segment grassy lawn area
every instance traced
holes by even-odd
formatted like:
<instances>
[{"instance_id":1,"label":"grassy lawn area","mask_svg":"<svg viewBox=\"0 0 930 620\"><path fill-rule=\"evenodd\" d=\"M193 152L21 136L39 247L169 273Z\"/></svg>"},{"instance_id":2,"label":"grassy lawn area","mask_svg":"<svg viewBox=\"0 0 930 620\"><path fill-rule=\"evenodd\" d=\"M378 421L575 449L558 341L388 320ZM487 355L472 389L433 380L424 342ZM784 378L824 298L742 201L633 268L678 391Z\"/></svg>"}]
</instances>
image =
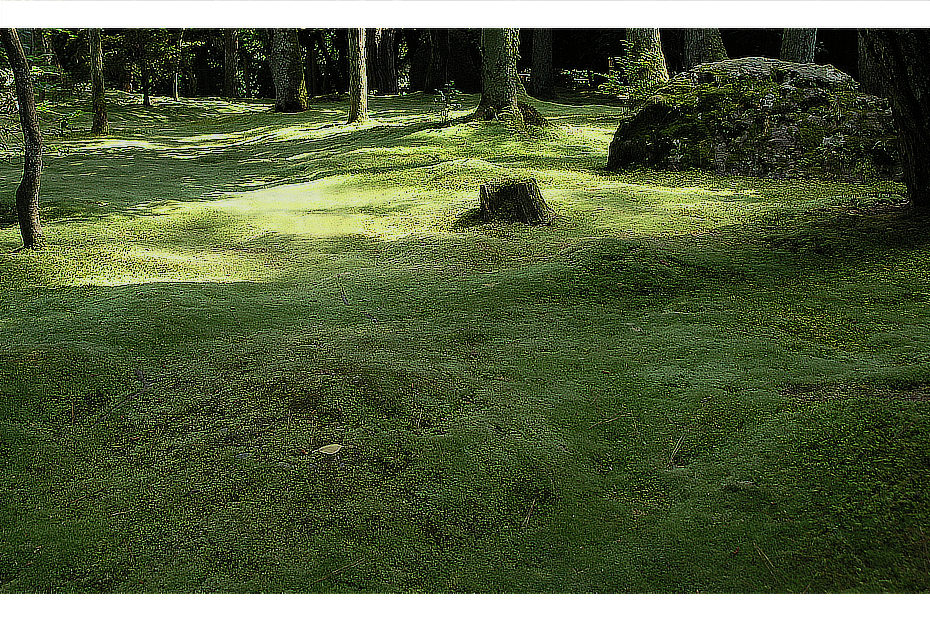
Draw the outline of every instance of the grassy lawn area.
<instances>
[{"instance_id":1,"label":"grassy lawn area","mask_svg":"<svg viewBox=\"0 0 930 620\"><path fill-rule=\"evenodd\" d=\"M21 242L15 223L0 228L0 592L821 592L928 591L930 585L930 231L900 219L887 205L900 200L901 186L730 178L694 173L604 173L607 145L623 109L609 106L538 104L554 126L515 136L496 122L438 126L430 96L373 97L370 124L345 126L346 104L316 101L305 114L273 114L268 101L167 100L145 111L136 96L112 94L110 138L50 138L42 187L47 250L13 253ZM503 176L533 176L559 217L553 226L460 225L459 216L477 205L478 184ZM0 203L9 204L22 171L19 157L7 157L0 169ZM461 95L454 114L465 114L478 99ZM317 451L328 443L345 446L333 456Z\"/></svg>"}]
</instances>

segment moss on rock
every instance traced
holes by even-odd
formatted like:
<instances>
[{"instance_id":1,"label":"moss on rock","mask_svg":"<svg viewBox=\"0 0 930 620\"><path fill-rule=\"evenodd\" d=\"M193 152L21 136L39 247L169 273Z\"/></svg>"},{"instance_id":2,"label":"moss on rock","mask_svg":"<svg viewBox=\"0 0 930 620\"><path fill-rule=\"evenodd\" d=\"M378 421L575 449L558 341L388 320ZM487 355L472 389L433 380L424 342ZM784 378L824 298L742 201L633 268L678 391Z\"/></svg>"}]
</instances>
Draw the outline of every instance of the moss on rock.
<instances>
[{"instance_id":1,"label":"moss on rock","mask_svg":"<svg viewBox=\"0 0 930 620\"><path fill-rule=\"evenodd\" d=\"M647 166L662 169L706 169L722 173L770 177L823 176L846 179L893 178L900 174L890 109L884 99L858 93L854 79L830 66L799 64L763 58L745 58L705 64L677 76L638 104L632 115L621 123L609 148L608 169L616 170Z\"/></svg>"}]
</instances>

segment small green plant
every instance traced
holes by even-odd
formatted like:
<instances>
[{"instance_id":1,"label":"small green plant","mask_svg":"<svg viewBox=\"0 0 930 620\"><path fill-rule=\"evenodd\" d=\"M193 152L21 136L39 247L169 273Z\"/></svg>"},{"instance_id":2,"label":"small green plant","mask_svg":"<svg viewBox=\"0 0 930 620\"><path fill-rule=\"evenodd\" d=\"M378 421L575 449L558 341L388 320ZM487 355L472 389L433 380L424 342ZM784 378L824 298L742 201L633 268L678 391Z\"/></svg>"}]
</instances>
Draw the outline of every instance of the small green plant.
<instances>
[{"instance_id":1,"label":"small green plant","mask_svg":"<svg viewBox=\"0 0 930 620\"><path fill-rule=\"evenodd\" d=\"M623 56L615 58L614 69L605 74L606 81L598 87L599 91L621 98L628 98L632 100L642 100L652 93L661 82L656 81L650 77L654 73L652 69L658 61L664 63L664 59L658 58L653 53L647 53L639 57L634 56L631 52L631 44L625 40L621 42L623 50Z\"/></svg>"}]
</instances>

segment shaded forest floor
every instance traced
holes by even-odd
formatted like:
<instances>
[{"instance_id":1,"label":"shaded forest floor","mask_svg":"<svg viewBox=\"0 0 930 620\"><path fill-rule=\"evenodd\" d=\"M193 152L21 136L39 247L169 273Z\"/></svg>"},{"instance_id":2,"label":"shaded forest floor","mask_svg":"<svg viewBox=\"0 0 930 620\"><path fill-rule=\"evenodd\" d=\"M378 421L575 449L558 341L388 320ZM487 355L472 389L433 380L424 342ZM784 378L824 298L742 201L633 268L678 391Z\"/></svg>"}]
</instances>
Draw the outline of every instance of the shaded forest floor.
<instances>
[{"instance_id":1,"label":"shaded forest floor","mask_svg":"<svg viewBox=\"0 0 930 620\"><path fill-rule=\"evenodd\" d=\"M307 114L272 115L268 102L158 101L147 111L130 95L114 95L112 137L51 139L42 188L48 250L14 254L19 230L6 223L0 233L0 592L264 591L390 592L749 592L926 591L930 586L930 374L930 232L896 218L900 187L730 178L690 173L603 173L606 148L621 109L540 103L553 128L513 136L496 123L437 126L430 96L373 97L373 123L345 127L345 104L316 102ZM477 202L478 183L509 174L533 175L560 218L551 228L493 224L462 228L455 221ZM0 202L11 202L21 160L8 158L0 170ZM333 457L314 450L333 442L347 446ZM467 112L476 100L461 96L455 114Z\"/></svg>"}]
</instances>

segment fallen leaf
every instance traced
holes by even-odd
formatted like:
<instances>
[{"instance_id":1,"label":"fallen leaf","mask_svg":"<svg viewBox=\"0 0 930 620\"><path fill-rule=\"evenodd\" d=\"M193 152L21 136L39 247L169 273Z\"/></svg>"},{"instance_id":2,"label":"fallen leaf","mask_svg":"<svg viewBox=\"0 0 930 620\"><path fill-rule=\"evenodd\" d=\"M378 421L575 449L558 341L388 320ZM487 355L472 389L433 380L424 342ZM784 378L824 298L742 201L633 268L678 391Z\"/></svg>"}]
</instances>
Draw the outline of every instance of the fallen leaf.
<instances>
[{"instance_id":1,"label":"fallen leaf","mask_svg":"<svg viewBox=\"0 0 930 620\"><path fill-rule=\"evenodd\" d=\"M326 454L331 454L329 455L335 454L341 450L343 446L339 444L332 444L321 447L316 451Z\"/></svg>"}]
</instances>

